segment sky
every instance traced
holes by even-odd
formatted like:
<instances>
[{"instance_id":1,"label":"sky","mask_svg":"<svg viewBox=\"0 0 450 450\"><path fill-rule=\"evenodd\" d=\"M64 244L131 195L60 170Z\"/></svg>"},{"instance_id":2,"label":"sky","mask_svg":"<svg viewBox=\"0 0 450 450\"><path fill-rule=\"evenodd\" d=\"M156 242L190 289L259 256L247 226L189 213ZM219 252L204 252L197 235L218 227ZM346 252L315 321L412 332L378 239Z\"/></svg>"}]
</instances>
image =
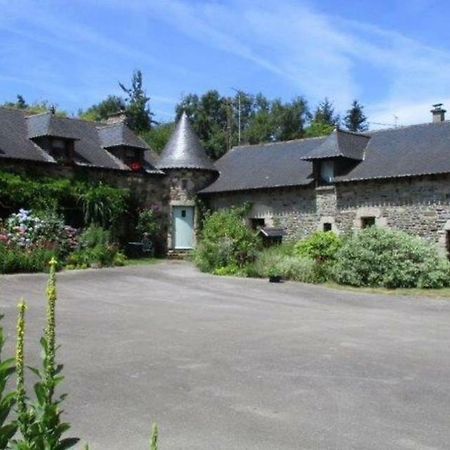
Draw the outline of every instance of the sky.
<instances>
[{"instance_id":1,"label":"sky","mask_svg":"<svg viewBox=\"0 0 450 450\"><path fill-rule=\"evenodd\" d=\"M253 94L260 92L270 98L280 98L287 101L297 96L304 96L312 109L326 96L333 102L337 111L344 115L354 98L364 104L371 128L427 122L431 119L430 109L433 103L444 103L450 108L450 2L442 0L351 0L52 0L0 0L0 102L14 101L17 94L23 95L28 102L47 100L72 114L102 100L109 94L122 94L117 82L129 84L134 69L143 71L144 83L157 121L173 120L175 104L187 93L201 94L215 88L223 95L234 95L233 88Z\"/></svg>"}]
</instances>

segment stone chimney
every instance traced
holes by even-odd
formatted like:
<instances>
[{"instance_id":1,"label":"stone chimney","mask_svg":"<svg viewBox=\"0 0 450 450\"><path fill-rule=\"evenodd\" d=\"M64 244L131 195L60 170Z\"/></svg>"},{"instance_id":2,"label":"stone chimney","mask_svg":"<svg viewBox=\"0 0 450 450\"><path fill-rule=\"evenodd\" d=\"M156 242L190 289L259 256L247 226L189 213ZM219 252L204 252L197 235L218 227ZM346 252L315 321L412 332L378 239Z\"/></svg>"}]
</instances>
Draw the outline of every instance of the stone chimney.
<instances>
[{"instance_id":1,"label":"stone chimney","mask_svg":"<svg viewBox=\"0 0 450 450\"><path fill-rule=\"evenodd\" d=\"M125 123L127 122L127 118L125 110L121 110L114 113L110 114L106 120L106 123L110 125L115 124L121 123Z\"/></svg>"},{"instance_id":2,"label":"stone chimney","mask_svg":"<svg viewBox=\"0 0 450 450\"><path fill-rule=\"evenodd\" d=\"M436 104L432 105L433 109L431 110L433 123L445 122L445 116L446 110L442 108L443 103L438 103L440 104Z\"/></svg>"}]
</instances>

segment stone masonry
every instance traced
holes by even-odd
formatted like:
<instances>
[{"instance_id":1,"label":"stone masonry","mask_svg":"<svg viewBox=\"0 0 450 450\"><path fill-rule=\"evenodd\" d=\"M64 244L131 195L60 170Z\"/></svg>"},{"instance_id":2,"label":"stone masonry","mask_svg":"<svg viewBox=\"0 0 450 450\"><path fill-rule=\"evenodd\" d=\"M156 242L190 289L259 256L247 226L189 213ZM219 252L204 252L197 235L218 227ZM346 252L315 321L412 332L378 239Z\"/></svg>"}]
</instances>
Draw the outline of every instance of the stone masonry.
<instances>
[{"instance_id":1,"label":"stone masonry","mask_svg":"<svg viewBox=\"0 0 450 450\"><path fill-rule=\"evenodd\" d=\"M248 201L252 206L248 218L264 218L266 226L284 227L287 232L287 239L296 240L323 228L324 223L331 223L332 230L338 233L348 234L361 229L363 218L374 218L376 225L404 231L421 237L438 245L443 251L446 247L447 231L450 231L450 175L439 175L346 183L337 183L331 186L278 188L259 190L222 193L208 196L209 205L214 209L226 208L241 205Z\"/></svg>"}]
</instances>

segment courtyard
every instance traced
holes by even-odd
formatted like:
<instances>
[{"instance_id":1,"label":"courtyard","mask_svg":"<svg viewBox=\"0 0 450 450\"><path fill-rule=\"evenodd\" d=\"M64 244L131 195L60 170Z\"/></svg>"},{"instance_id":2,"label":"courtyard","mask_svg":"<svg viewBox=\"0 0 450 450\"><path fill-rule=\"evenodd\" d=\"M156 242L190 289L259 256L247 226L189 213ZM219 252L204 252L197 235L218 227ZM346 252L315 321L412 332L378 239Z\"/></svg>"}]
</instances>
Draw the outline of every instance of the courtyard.
<instances>
[{"instance_id":1,"label":"courtyard","mask_svg":"<svg viewBox=\"0 0 450 450\"><path fill-rule=\"evenodd\" d=\"M57 307L59 352L57 360L65 364L63 391L70 394L64 405L65 417L73 425L69 435L79 436L94 449L146 449L152 421L160 425L160 449L230 450L235 449L446 449L450 440L450 301L350 292L297 283L270 284L265 280L215 277L198 272L190 263L173 261L146 266L67 272L58 275L59 302ZM0 309L6 316L3 324L8 334L8 353L13 351L16 305L22 295L28 300L27 345L28 364L37 366L39 355L38 341L45 321L45 274L4 276L0 278Z\"/></svg>"}]
</instances>

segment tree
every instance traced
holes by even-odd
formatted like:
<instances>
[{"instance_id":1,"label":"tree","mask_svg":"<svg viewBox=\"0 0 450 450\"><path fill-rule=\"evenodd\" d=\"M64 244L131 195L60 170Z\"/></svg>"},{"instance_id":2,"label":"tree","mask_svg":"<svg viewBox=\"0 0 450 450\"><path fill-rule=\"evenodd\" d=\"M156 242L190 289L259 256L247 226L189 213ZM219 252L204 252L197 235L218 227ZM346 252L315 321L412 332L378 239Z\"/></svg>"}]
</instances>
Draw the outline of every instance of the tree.
<instances>
[{"instance_id":1,"label":"tree","mask_svg":"<svg viewBox=\"0 0 450 450\"><path fill-rule=\"evenodd\" d=\"M367 118L363 111L364 107L355 99L352 103L351 108L347 112L346 116L344 118L344 123L346 127L349 131L358 132L363 132L368 130Z\"/></svg>"},{"instance_id":2,"label":"tree","mask_svg":"<svg viewBox=\"0 0 450 450\"><path fill-rule=\"evenodd\" d=\"M164 123L158 124L154 126L148 131L141 134L141 136L152 149L159 154L163 150L167 143L174 129L175 125L172 121L169 123Z\"/></svg>"},{"instance_id":3,"label":"tree","mask_svg":"<svg viewBox=\"0 0 450 450\"><path fill-rule=\"evenodd\" d=\"M326 97L318 106L314 114L313 119L314 122L319 122L323 124L327 124L334 127L337 126L340 120L338 115L335 115L334 107L332 103Z\"/></svg>"},{"instance_id":4,"label":"tree","mask_svg":"<svg viewBox=\"0 0 450 450\"><path fill-rule=\"evenodd\" d=\"M52 104L47 100L33 102L32 104L27 103L25 99L22 95L19 94L15 97L18 99L14 102L5 102L2 106L8 108L13 108L22 110L31 115L45 113L54 110L56 115L62 117L66 117L68 116L67 112L63 110L57 109L56 105Z\"/></svg>"},{"instance_id":5,"label":"tree","mask_svg":"<svg viewBox=\"0 0 450 450\"><path fill-rule=\"evenodd\" d=\"M218 91L212 90L199 97L196 93L185 96L176 108L176 115L177 121L184 110L191 121L208 154L215 159L220 157L233 146L239 144L239 125L241 134L240 144L253 144L301 138L305 133L305 125L310 116L306 100L299 96L288 102L284 102L280 99L270 100L260 93L255 96L239 90L234 97L221 96Z\"/></svg>"},{"instance_id":6,"label":"tree","mask_svg":"<svg viewBox=\"0 0 450 450\"><path fill-rule=\"evenodd\" d=\"M302 97L298 97L287 103L283 103L279 100L272 101L271 112L274 128L272 137L274 141L280 141L296 139L300 138L304 136L304 127L306 119L309 115L307 103Z\"/></svg>"},{"instance_id":7,"label":"tree","mask_svg":"<svg viewBox=\"0 0 450 450\"><path fill-rule=\"evenodd\" d=\"M86 120L99 121L103 121L113 114L121 110L126 111L126 106L125 101L122 97L111 95L109 95L106 99L97 104L91 106L85 111L79 111L79 117Z\"/></svg>"},{"instance_id":8,"label":"tree","mask_svg":"<svg viewBox=\"0 0 450 450\"><path fill-rule=\"evenodd\" d=\"M340 120L339 115L336 115L335 113L333 104L326 97L317 107L312 119L310 125L306 131L306 137L318 137L330 134L336 126L338 126Z\"/></svg>"},{"instance_id":9,"label":"tree","mask_svg":"<svg viewBox=\"0 0 450 450\"><path fill-rule=\"evenodd\" d=\"M125 99L126 107L126 114L128 118L128 123L131 128L138 133L149 131L153 122L152 119L153 114L151 112L148 104L150 99L147 95L143 87L143 78L141 70L136 70L133 72L130 89L123 84L119 82L120 88L127 94L127 98Z\"/></svg>"},{"instance_id":10,"label":"tree","mask_svg":"<svg viewBox=\"0 0 450 450\"><path fill-rule=\"evenodd\" d=\"M176 120L178 121L184 111L190 120L195 131L202 142L206 152L211 158L216 159L222 156L228 149L231 143L231 104L230 99L222 96L215 90L210 90L200 97L195 94L190 94L184 97L180 103L176 106Z\"/></svg>"}]
</instances>

